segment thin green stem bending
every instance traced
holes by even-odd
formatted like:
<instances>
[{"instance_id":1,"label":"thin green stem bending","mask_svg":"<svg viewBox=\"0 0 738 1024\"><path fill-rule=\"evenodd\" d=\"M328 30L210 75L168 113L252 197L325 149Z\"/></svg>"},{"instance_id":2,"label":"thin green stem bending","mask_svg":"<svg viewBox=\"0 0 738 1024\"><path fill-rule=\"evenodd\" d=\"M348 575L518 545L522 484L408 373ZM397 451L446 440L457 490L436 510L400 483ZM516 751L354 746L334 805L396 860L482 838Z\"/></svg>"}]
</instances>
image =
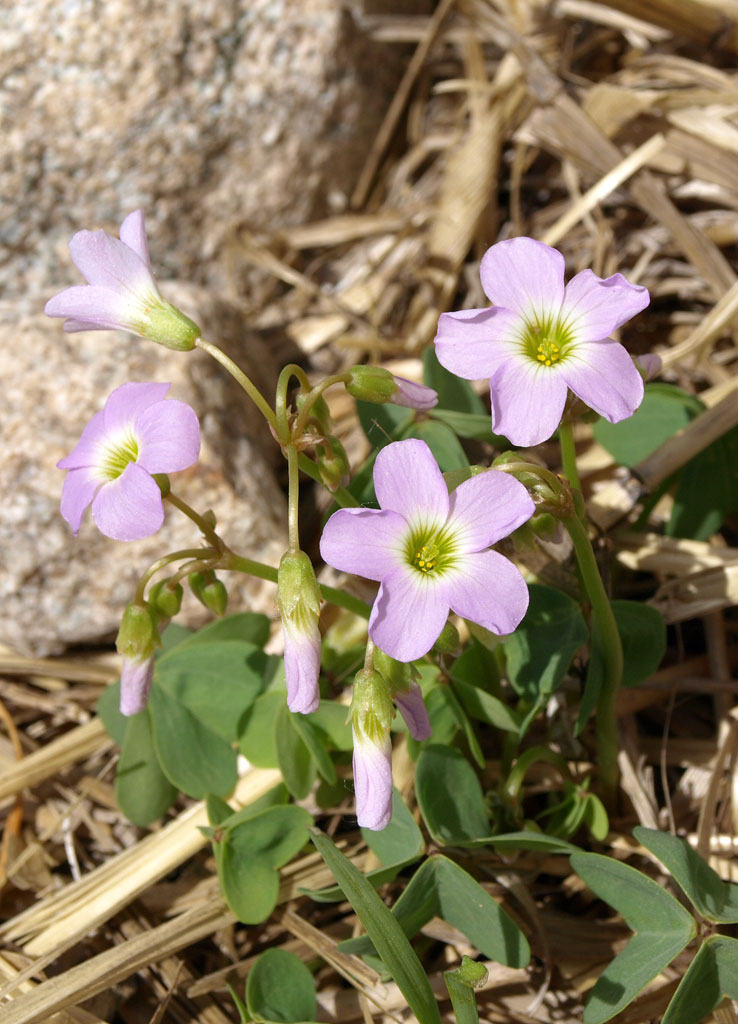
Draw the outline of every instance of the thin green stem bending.
<instances>
[{"instance_id":1,"label":"thin green stem bending","mask_svg":"<svg viewBox=\"0 0 738 1024\"><path fill-rule=\"evenodd\" d=\"M177 551L169 554L152 563L139 579L134 598L134 603L143 604L144 600L145 589L149 582L161 569L174 562L186 559L200 558L212 556L217 557L218 552L211 548L191 548Z\"/></svg>"},{"instance_id":2,"label":"thin green stem bending","mask_svg":"<svg viewBox=\"0 0 738 1024\"><path fill-rule=\"evenodd\" d=\"M210 524L198 513L182 499L177 496L171 490L165 495L165 500L167 500L195 523L208 541L216 550L221 551L224 549L224 543Z\"/></svg>"},{"instance_id":3,"label":"thin green stem bending","mask_svg":"<svg viewBox=\"0 0 738 1024\"><path fill-rule=\"evenodd\" d=\"M274 412L258 389L240 367L218 347L202 338L197 338L195 345L210 355L224 367L237 382L255 404L272 428L276 430L277 424L276 417Z\"/></svg>"},{"instance_id":4,"label":"thin green stem bending","mask_svg":"<svg viewBox=\"0 0 738 1024\"><path fill-rule=\"evenodd\" d=\"M288 463L288 535L290 551L296 553L299 549L299 528L298 524L299 506L299 483L298 452L296 446L291 443L286 447L286 455Z\"/></svg>"},{"instance_id":5,"label":"thin green stem bending","mask_svg":"<svg viewBox=\"0 0 738 1024\"><path fill-rule=\"evenodd\" d=\"M610 810L614 807L618 783L618 767L617 763L618 745L615 706L616 694L622 680L623 664L622 643L609 599L605 590L587 530L577 514L563 519L563 523L571 536L581 576L589 597L600 631L603 646L604 676L596 713L596 731L599 774L604 801Z\"/></svg>"}]
</instances>

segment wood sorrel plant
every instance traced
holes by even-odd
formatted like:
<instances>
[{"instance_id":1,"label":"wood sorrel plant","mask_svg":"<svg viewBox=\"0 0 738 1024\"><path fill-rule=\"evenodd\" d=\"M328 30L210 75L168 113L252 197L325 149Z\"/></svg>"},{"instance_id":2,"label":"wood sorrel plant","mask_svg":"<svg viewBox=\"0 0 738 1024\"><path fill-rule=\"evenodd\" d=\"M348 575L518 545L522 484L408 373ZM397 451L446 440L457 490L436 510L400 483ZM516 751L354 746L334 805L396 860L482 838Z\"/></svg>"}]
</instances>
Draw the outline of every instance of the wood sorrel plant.
<instances>
[{"instance_id":1,"label":"wood sorrel plant","mask_svg":"<svg viewBox=\"0 0 738 1024\"><path fill-rule=\"evenodd\" d=\"M200 532L200 545L164 554L143 573L120 627L121 683L104 697L99 708L110 733L123 744L116 788L122 809L143 825L166 812L179 791L208 801L212 839L224 894L241 921L261 921L271 913L278 895L278 871L307 841L311 815L285 801L311 794L325 807L344 797L338 772L352 749L357 817L382 864L374 883L388 880L424 854L424 838L391 783L392 732L404 718L416 767L416 796L425 826L437 844L571 852L569 841L582 824L603 838L608 814L586 779L572 777L565 754L543 743L524 747L525 736L569 671L573 657L591 637L591 654L578 729L595 709L597 774L593 782L608 809L615 805L617 786L615 695L623 673L622 627L599 575L579 483L571 428L578 409L615 423L633 414L644 396L642 373L610 334L649 303L648 293L617 274L604 280L585 270L565 285L563 256L539 242L520 237L493 245L482 259L481 277L492 307L442 314L433 350L426 352L426 384L395 377L382 367L357 366L313 384L298 364L282 369L272 405L238 366L161 296L152 273L141 210L124 219L118 240L101 231L75 234L69 250L89 285L69 288L46 304L48 315L65 317L65 331L125 328L179 352L200 348L221 363L259 410L288 463L288 547L277 570L228 547L212 511L199 513L171 488L169 475L194 463L200 447L195 411L167 395L167 383L127 383L113 393L60 466L67 471L61 511L76 533L88 506L99 530L118 541L150 536L160 528L167 503L189 518ZM357 869L322 835L313 838L341 887L314 898L350 898L368 929L361 952L379 952L423 1024L439 1017L424 974L405 936L437 914L461 929L484 955L517 967L528 962L526 937L469 873L439 853L424 861L391 913ZM243 612L191 633L169 622L179 613L183 583L219 618L226 612L227 592L219 573L242 572L273 582L284 635L284 660L263 653L270 625L265 617ZM325 563L380 584L371 608L342 590L319 585L312 562L301 546L298 497L301 472L329 490L339 507L324 526L319 550ZM530 579L493 547L513 535L507 551L563 528L570 534L583 588L582 602ZM363 423L379 422L389 439L352 481L346 453L333 431L324 391L341 385L357 400ZM470 466L459 438L489 438L502 449L546 442L558 429L563 477L518 452L505 451L489 466ZM235 813L225 800L235 786L237 748L257 767L279 767L285 784L256 804ZM320 634L321 599L367 622L357 647ZM499 787L485 794L456 737L482 770L486 761L476 730L492 728L499 737ZM546 762L562 776L545 807L529 807L521 794L525 774L536 762ZM336 679L360 665L348 715L320 666ZM479 398L464 379L489 378L493 436ZM469 1007L474 998L454 978L455 1003Z\"/></svg>"}]
</instances>

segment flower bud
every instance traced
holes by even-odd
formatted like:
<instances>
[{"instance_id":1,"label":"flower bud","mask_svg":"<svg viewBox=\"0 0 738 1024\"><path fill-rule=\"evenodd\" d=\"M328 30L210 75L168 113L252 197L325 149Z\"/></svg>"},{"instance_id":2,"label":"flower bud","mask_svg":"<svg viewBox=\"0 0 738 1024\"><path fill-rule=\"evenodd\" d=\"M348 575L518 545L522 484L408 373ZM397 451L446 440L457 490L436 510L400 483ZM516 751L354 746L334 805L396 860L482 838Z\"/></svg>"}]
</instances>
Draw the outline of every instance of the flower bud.
<instances>
[{"instance_id":1,"label":"flower bud","mask_svg":"<svg viewBox=\"0 0 738 1024\"><path fill-rule=\"evenodd\" d=\"M285 671L288 695L287 701L290 711L307 714L317 710L320 698L318 682L321 657L321 637L318 624L320 605L320 593L311 560L303 551L286 552L281 560L279 568L276 600L281 616L285 645Z\"/></svg>"},{"instance_id":2,"label":"flower bud","mask_svg":"<svg viewBox=\"0 0 738 1024\"><path fill-rule=\"evenodd\" d=\"M164 580L151 587L148 594L148 601L149 607L155 615L158 623L159 619L171 619L180 611L183 595L183 587L178 583L171 587L168 580Z\"/></svg>"},{"instance_id":3,"label":"flower bud","mask_svg":"<svg viewBox=\"0 0 738 1024\"><path fill-rule=\"evenodd\" d=\"M325 445L315 445L316 459L323 482L331 492L335 492L338 487L347 483L350 475L350 468L347 455L341 442L333 436L327 436Z\"/></svg>"},{"instance_id":4,"label":"flower bud","mask_svg":"<svg viewBox=\"0 0 738 1024\"><path fill-rule=\"evenodd\" d=\"M123 715L130 716L143 710L146 705L153 675L154 665L154 651L160 642L159 635L153 615L148 606L133 603L128 605L123 615L116 643L117 649L122 656L120 710Z\"/></svg>"},{"instance_id":5,"label":"flower bud","mask_svg":"<svg viewBox=\"0 0 738 1024\"><path fill-rule=\"evenodd\" d=\"M383 404L390 400L398 390L397 381L389 371L381 367L376 366L356 365L349 370L351 378L346 384L346 389L354 398L378 404Z\"/></svg>"},{"instance_id":6,"label":"flower bud","mask_svg":"<svg viewBox=\"0 0 738 1024\"><path fill-rule=\"evenodd\" d=\"M194 595L202 604L216 615L222 617L227 610L228 596L224 584L217 578L211 569L204 572L197 572L189 574L188 581Z\"/></svg>"},{"instance_id":7,"label":"flower bud","mask_svg":"<svg viewBox=\"0 0 738 1024\"><path fill-rule=\"evenodd\" d=\"M399 376L395 376L394 379L398 390L388 399L394 404L422 411L426 411L438 405L438 394L434 389Z\"/></svg>"},{"instance_id":8,"label":"flower bud","mask_svg":"<svg viewBox=\"0 0 738 1024\"><path fill-rule=\"evenodd\" d=\"M353 768L357 818L360 826L375 830L382 830L390 822L392 810L392 786L390 726L394 711L388 685L379 673L373 670L363 669L355 677L351 714L354 745Z\"/></svg>"},{"instance_id":9,"label":"flower bud","mask_svg":"<svg viewBox=\"0 0 738 1024\"><path fill-rule=\"evenodd\" d=\"M647 382L658 376L661 371L663 365L661 357L655 353L647 353L642 355L635 357L634 361L636 366L644 381Z\"/></svg>"},{"instance_id":10,"label":"flower bud","mask_svg":"<svg viewBox=\"0 0 738 1024\"><path fill-rule=\"evenodd\" d=\"M310 408L310 417L315 420L319 424L321 432L325 435L329 435L333 429L333 423L327 403L322 395L318 395L313 401ZM302 411L307 397L307 392L299 391L295 397L295 403L298 413Z\"/></svg>"}]
</instances>

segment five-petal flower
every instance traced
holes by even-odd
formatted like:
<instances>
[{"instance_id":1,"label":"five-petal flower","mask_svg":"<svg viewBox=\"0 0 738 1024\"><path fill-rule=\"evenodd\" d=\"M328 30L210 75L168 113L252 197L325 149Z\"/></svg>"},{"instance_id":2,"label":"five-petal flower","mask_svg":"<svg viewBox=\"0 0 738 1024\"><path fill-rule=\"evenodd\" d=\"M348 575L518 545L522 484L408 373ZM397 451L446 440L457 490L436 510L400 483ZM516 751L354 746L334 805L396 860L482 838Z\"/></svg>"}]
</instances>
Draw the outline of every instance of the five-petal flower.
<instances>
[{"instance_id":1,"label":"five-petal flower","mask_svg":"<svg viewBox=\"0 0 738 1024\"><path fill-rule=\"evenodd\" d=\"M162 298L153 274L146 236L143 211L139 209L128 215L121 224L119 240L102 230L77 232L68 244L73 261L88 282L87 286L72 286L46 302L45 313L52 317L65 317L64 330L70 332L89 330L126 329L176 350L191 350L201 333L200 328L180 311Z\"/></svg>"},{"instance_id":2,"label":"five-petal flower","mask_svg":"<svg viewBox=\"0 0 738 1024\"><path fill-rule=\"evenodd\" d=\"M77 535L86 508L92 504L92 515L102 534L117 540L136 540L152 535L161 527L164 516L161 490L151 474L164 474L187 468L197 461L200 444L199 424L195 413L187 404L176 400L164 400L170 385L165 383L126 383L112 392L102 410L95 415L85 428L73 452L59 461L58 468L69 470L62 493L61 513Z\"/></svg>"},{"instance_id":3,"label":"five-petal flower","mask_svg":"<svg viewBox=\"0 0 738 1024\"><path fill-rule=\"evenodd\" d=\"M449 495L445 480L425 441L412 439L391 443L379 452L374 469L374 485L381 509L345 508L334 513L325 526L320 545L322 558L333 567L381 582L369 621L369 636L378 647L399 661L413 661L428 652L443 629L450 610L498 634L512 633L525 613L528 601L527 587L519 571L506 558L489 548L530 518L535 507L523 485L501 471L489 470L467 480Z\"/></svg>"},{"instance_id":4,"label":"five-petal flower","mask_svg":"<svg viewBox=\"0 0 738 1024\"><path fill-rule=\"evenodd\" d=\"M493 431L505 436L516 445L531 446L548 439L560 424L568 389L610 422L617 422L633 414L643 398L643 380L626 350L609 335L650 303L647 289L631 284L619 273L604 280L585 269L564 286L564 257L556 250L531 238L521 237L497 243L488 250L481 261L480 274L485 293L494 304L492 308L470 309L441 315L435 342L439 363L462 378L490 380Z\"/></svg>"}]
</instances>

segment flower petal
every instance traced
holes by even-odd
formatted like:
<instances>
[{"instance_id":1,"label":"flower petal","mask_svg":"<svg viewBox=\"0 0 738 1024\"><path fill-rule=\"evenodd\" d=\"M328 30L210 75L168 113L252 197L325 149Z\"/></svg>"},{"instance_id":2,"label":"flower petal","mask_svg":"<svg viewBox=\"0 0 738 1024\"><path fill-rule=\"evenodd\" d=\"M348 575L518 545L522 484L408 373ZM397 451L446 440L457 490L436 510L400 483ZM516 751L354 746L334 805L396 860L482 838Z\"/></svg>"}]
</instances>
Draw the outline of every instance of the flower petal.
<instances>
[{"instance_id":1,"label":"flower petal","mask_svg":"<svg viewBox=\"0 0 738 1024\"><path fill-rule=\"evenodd\" d=\"M156 403L162 402L170 387L170 384L160 383L127 382L114 390L108 398L104 410L104 421L107 434L114 434L131 428L139 415L145 410Z\"/></svg>"},{"instance_id":2,"label":"flower petal","mask_svg":"<svg viewBox=\"0 0 738 1024\"><path fill-rule=\"evenodd\" d=\"M63 486L60 509L63 518L68 522L76 536L79 530L84 513L93 500L97 491L102 486L103 481L92 468L88 467L72 468L66 477Z\"/></svg>"},{"instance_id":3,"label":"flower petal","mask_svg":"<svg viewBox=\"0 0 738 1024\"><path fill-rule=\"evenodd\" d=\"M528 360L517 359L500 368L490 382L493 432L506 436L514 445L527 447L535 445L550 438L559 425L567 395L567 383L559 366L551 367L539 366Z\"/></svg>"},{"instance_id":4,"label":"flower petal","mask_svg":"<svg viewBox=\"0 0 738 1024\"><path fill-rule=\"evenodd\" d=\"M558 316L564 294L564 282L565 260L561 253L543 243L527 237L519 237L497 243L487 250L481 261L480 274L482 285L486 294L494 304L516 312L526 318L546 319L551 316Z\"/></svg>"},{"instance_id":5,"label":"flower petal","mask_svg":"<svg viewBox=\"0 0 738 1024\"><path fill-rule=\"evenodd\" d=\"M184 402L173 400L159 401L140 412L135 418L135 431L139 445L138 464L150 473L167 473L182 470L194 464L198 459L200 447L200 428L198 419L193 409Z\"/></svg>"},{"instance_id":6,"label":"flower petal","mask_svg":"<svg viewBox=\"0 0 738 1024\"><path fill-rule=\"evenodd\" d=\"M390 443L378 453L373 473L376 496L383 510L391 510L400 514L413 526L419 524L430 525L444 522L448 514L449 503L447 486L436 461L426 443L418 438Z\"/></svg>"},{"instance_id":7,"label":"flower petal","mask_svg":"<svg viewBox=\"0 0 738 1024\"><path fill-rule=\"evenodd\" d=\"M612 339L579 344L570 358L565 361L562 375L573 392L583 401L610 422L617 422L632 415L641 403L644 393L644 386L642 378L626 349Z\"/></svg>"},{"instance_id":8,"label":"flower petal","mask_svg":"<svg viewBox=\"0 0 738 1024\"><path fill-rule=\"evenodd\" d=\"M630 283L619 272L606 279L598 278L589 268L577 274L566 286L561 311L562 320L574 331L577 338L583 341L597 341L608 337L625 322L648 306L650 299L648 289Z\"/></svg>"},{"instance_id":9,"label":"flower petal","mask_svg":"<svg viewBox=\"0 0 738 1024\"><path fill-rule=\"evenodd\" d=\"M119 232L120 240L135 252L153 276L145 227L144 213L142 209L137 209L127 216L122 223Z\"/></svg>"},{"instance_id":10,"label":"flower petal","mask_svg":"<svg viewBox=\"0 0 738 1024\"><path fill-rule=\"evenodd\" d=\"M507 309L490 307L483 309L471 309L441 314L435 339L436 351L439 362L447 369L458 376L471 380L490 378L509 357L519 349L518 337L525 326L519 314Z\"/></svg>"},{"instance_id":11,"label":"flower petal","mask_svg":"<svg viewBox=\"0 0 738 1024\"><path fill-rule=\"evenodd\" d=\"M505 473L495 470L490 470L471 478L460 485L450 494L450 511L448 527L453 533L454 539L463 552L479 551L492 545L509 534L533 515L535 506L525 487L517 480Z\"/></svg>"},{"instance_id":12,"label":"flower petal","mask_svg":"<svg viewBox=\"0 0 738 1024\"><path fill-rule=\"evenodd\" d=\"M52 317L68 317L63 328L68 332L75 332L83 330L128 329L138 334L142 316L142 305L127 292L123 293L102 287L82 286L74 286L63 291L49 300L44 307L45 314Z\"/></svg>"},{"instance_id":13,"label":"flower petal","mask_svg":"<svg viewBox=\"0 0 738 1024\"><path fill-rule=\"evenodd\" d=\"M69 455L64 457L57 463L57 467L63 469L71 469L83 467L93 467L98 465L100 454L100 445L104 442L105 434L104 414L102 409L96 413L85 427L78 443L74 449Z\"/></svg>"},{"instance_id":14,"label":"flower petal","mask_svg":"<svg viewBox=\"0 0 738 1024\"><path fill-rule=\"evenodd\" d=\"M455 613L480 625L496 634L505 635L513 632L525 614L529 601L528 588L519 570L507 559L495 551L487 550L466 555L461 565L443 578L443 596Z\"/></svg>"},{"instance_id":15,"label":"flower petal","mask_svg":"<svg viewBox=\"0 0 738 1024\"><path fill-rule=\"evenodd\" d=\"M99 490L92 503L92 514L97 526L104 535L116 540L135 540L151 536L162 526L164 513L160 489L149 474L134 463L129 463L122 475L116 479L108 482Z\"/></svg>"},{"instance_id":16,"label":"flower petal","mask_svg":"<svg viewBox=\"0 0 738 1024\"><path fill-rule=\"evenodd\" d=\"M394 379L397 385L397 391L390 397L389 401L394 404L423 411L433 408L438 404L438 394L434 389L406 378L394 375Z\"/></svg>"},{"instance_id":17,"label":"flower petal","mask_svg":"<svg viewBox=\"0 0 738 1024\"><path fill-rule=\"evenodd\" d=\"M120 293L134 293L140 300L149 297L155 302L158 297L158 289L147 264L135 250L124 242L102 230L93 231L83 230L75 234L69 242L69 248L73 261L90 285L102 287Z\"/></svg>"},{"instance_id":18,"label":"flower petal","mask_svg":"<svg viewBox=\"0 0 738 1024\"><path fill-rule=\"evenodd\" d=\"M317 620L312 620L313 628L308 631L299 628L291 618L285 616L282 620L284 639L284 656L287 691L287 702L289 710L297 713L308 714L318 709L320 698L318 682L321 657L321 638Z\"/></svg>"},{"instance_id":19,"label":"flower petal","mask_svg":"<svg viewBox=\"0 0 738 1024\"><path fill-rule=\"evenodd\" d=\"M413 680L408 691L397 691L394 695L395 701L412 737L416 740L421 742L428 739L432 733L432 729L426 705L420 687L417 682Z\"/></svg>"},{"instance_id":20,"label":"flower petal","mask_svg":"<svg viewBox=\"0 0 738 1024\"><path fill-rule=\"evenodd\" d=\"M320 543L320 553L325 562L337 569L378 581L382 579L401 563L404 537L409 533L407 524L401 516L389 510L347 508L336 511L325 525Z\"/></svg>"},{"instance_id":21,"label":"flower petal","mask_svg":"<svg viewBox=\"0 0 738 1024\"><path fill-rule=\"evenodd\" d=\"M384 578L374 603L369 621L369 634L373 642L393 658L406 663L421 657L429 651L442 631L448 617L449 605L441 586L441 578L423 574L409 565L402 565Z\"/></svg>"},{"instance_id":22,"label":"flower petal","mask_svg":"<svg viewBox=\"0 0 738 1024\"><path fill-rule=\"evenodd\" d=\"M379 747L357 734L354 729L353 772L358 826L379 831L388 825L392 814L392 789L391 742L388 732L383 744Z\"/></svg>"},{"instance_id":23,"label":"flower petal","mask_svg":"<svg viewBox=\"0 0 738 1024\"><path fill-rule=\"evenodd\" d=\"M120 711L122 715L129 716L139 713L146 707L154 672L154 657L149 657L141 660L128 658L124 658L121 670Z\"/></svg>"}]
</instances>

